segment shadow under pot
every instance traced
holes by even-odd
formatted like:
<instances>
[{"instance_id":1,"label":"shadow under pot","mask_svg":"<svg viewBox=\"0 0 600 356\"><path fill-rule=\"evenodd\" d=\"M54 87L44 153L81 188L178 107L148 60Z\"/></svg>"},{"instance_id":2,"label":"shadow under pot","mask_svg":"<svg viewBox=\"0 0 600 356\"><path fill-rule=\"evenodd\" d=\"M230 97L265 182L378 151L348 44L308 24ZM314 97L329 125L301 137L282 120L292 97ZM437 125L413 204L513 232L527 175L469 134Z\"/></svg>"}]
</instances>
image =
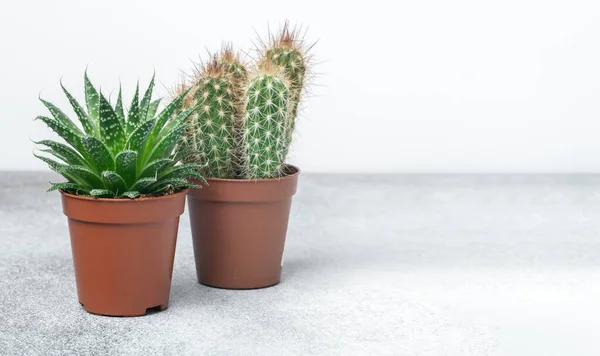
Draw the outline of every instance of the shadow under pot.
<instances>
[{"instance_id":1,"label":"shadow under pot","mask_svg":"<svg viewBox=\"0 0 600 356\"><path fill-rule=\"evenodd\" d=\"M184 212L186 191L166 196L132 199L103 199L82 197L61 192L63 211L68 218L78 297L85 310L94 314L114 316L138 316L146 314L148 310L165 310L168 306L175 250L180 215Z\"/></svg>"},{"instance_id":2,"label":"shadow under pot","mask_svg":"<svg viewBox=\"0 0 600 356\"><path fill-rule=\"evenodd\" d=\"M283 254L292 198L296 191L298 178L300 171L297 167L289 166L290 174L281 178L248 180L242 179L225 179L207 178L209 185L199 189L191 189L188 193L188 205L191 223L196 268L198 280L202 285L230 289L251 289L271 286L280 282L283 262Z\"/></svg>"}]
</instances>

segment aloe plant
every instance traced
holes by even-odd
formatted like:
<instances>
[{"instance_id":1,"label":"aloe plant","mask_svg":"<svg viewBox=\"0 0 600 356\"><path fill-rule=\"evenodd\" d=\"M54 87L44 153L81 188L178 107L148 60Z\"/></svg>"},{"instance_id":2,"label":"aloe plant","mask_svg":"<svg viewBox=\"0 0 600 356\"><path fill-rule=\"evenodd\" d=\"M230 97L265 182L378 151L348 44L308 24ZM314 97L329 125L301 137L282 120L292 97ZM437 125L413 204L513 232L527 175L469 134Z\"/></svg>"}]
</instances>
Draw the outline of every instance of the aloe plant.
<instances>
[{"instance_id":1,"label":"aloe plant","mask_svg":"<svg viewBox=\"0 0 600 356\"><path fill-rule=\"evenodd\" d=\"M62 138L67 144L47 139L35 143L45 147L42 152L52 155L56 160L33 153L36 157L48 164L50 168L64 177L68 181L59 183L52 183L48 191L59 189L72 194L95 197L114 198L133 198L162 195L179 191L194 185L185 178L205 179L198 173L199 165L191 163L177 165L182 158L183 152L178 149L177 144L187 125L185 121L195 108L191 108L176 113L188 91L182 93L157 114L160 99L152 102L152 94L154 86L154 76L140 101L138 85L126 116L120 88L115 107L91 83L86 73L84 77L85 99L86 111L61 83L61 86L81 124L81 128L62 111L50 102L40 99L50 112L53 117L39 116L35 119L42 121Z\"/></svg>"}]
</instances>

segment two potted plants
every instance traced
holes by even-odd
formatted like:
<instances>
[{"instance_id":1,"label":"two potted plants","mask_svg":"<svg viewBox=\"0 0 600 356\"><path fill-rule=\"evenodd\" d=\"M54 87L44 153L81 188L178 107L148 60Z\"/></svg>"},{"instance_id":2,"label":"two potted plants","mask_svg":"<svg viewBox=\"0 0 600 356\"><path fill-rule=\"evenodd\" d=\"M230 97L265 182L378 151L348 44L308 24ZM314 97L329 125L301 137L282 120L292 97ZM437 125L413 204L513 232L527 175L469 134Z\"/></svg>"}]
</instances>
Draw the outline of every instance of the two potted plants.
<instances>
[{"instance_id":1,"label":"two potted plants","mask_svg":"<svg viewBox=\"0 0 600 356\"><path fill-rule=\"evenodd\" d=\"M160 101L151 101L154 83L154 77L140 101L138 87L126 116L120 90L114 108L103 94L95 89L85 74L85 110L63 86L63 90L81 123L82 130L52 103L42 100L53 117L41 116L37 117L64 139L67 144L45 139L36 143L46 148L40 150L54 159L41 155L36 156L65 178L67 182L53 183L49 190L61 191L63 210L68 219L79 301L88 312L105 315L132 316L145 314L148 308L166 309L168 305L179 218L184 211L185 195L189 187L195 186L186 179L190 177L202 179L198 172L199 166L191 163L176 165L182 156L176 145L187 125L186 120L193 110L187 109L174 116L186 93L176 98L158 114L157 109Z\"/></svg>"},{"instance_id":2,"label":"two potted plants","mask_svg":"<svg viewBox=\"0 0 600 356\"><path fill-rule=\"evenodd\" d=\"M188 204L191 221L197 276L200 283L221 288L240 289L267 287L280 282L285 240L292 197L296 191L299 169L285 163L292 139L298 108L305 86L308 63L307 48L299 37L299 31L293 30L286 24L278 34L272 36L259 52L259 61L248 66L244 64L230 46L226 46L198 69L192 78L184 105L194 111L186 120L190 123L181 144L189 154L186 162L202 165L201 174L207 178L208 186L200 190L195 189L188 191Z\"/></svg>"},{"instance_id":3,"label":"two potted plants","mask_svg":"<svg viewBox=\"0 0 600 356\"><path fill-rule=\"evenodd\" d=\"M33 154L65 178L66 182L52 183L49 191L60 190L63 210L68 219L79 301L89 313L117 316L144 315L149 308L164 310L168 305L179 218L184 209L186 193L188 197L198 281L209 286L237 289L268 287L280 281L284 247L292 197L296 191L299 169L285 162L292 139L299 104L303 94L309 64L307 50L297 33L286 25L261 48L258 62L248 65L228 45L197 70L194 77L162 111L158 110L160 100L152 100L154 77L141 98L138 85L129 109L125 111L120 88L114 107L91 83L86 73L84 77L85 110L66 89L62 87L81 125L78 125L52 103L41 100L53 117L37 116L67 143L50 140L39 141L43 155Z\"/></svg>"}]
</instances>

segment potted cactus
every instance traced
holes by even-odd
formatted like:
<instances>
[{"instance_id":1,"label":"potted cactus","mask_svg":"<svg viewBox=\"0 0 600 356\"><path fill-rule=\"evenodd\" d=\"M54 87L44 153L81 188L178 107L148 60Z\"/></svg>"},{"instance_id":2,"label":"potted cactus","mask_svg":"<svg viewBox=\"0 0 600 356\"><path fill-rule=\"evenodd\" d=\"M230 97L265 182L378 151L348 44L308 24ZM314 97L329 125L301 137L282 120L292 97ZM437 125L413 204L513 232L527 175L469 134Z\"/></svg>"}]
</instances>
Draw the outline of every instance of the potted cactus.
<instances>
[{"instance_id":1,"label":"potted cactus","mask_svg":"<svg viewBox=\"0 0 600 356\"><path fill-rule=\"evenodd\" d=\"M295 193L300 169L285 163L291 142L299 104L304 90L308 65L307 48L299 37L299 31L292 29L286 24L279 33L272 36L259 51L259 60L250 67L243 62L231 46L227 46L194 71L185 106L193 109L182 145L190 153L188 162L202 165L201 174L207 178L208 186L201 190L193 189L188 192L188 204L192 230L197 276L200 283L211 286L232 289L260 288L275 285L280 281L285 241L292 197Z\"/></svg>"},{"instance_id":2,"label":"potted cactus","mask_svg":"<svg viewBox=\"0 0 600 356\"><path fill-rule=\"evenodd\" d=\"M60 190L63 210L68 220L79 301L86 311L96 314L119 316L133 316L145 314L148 308L165 309L168 305L179 218L183 212L186 192L192 185L185 177L202 178L198 172L199 166L193 163L177 165L182 155L175 147L187 124L185 120L194 109L187 109L174 116L186 93L178 96L157 115L160 100L151 101L154 77L140 101L138 86L126 116L120 89L115 107L91 84L86 72L85 79L85 101L87 112L66 89L62 87L80 122L81 128L58 108L49 102L41 100L53 117L37 116L64 140L66 144L50 140L35 142L45 148L40 151L55 157L59 161L33 153L67 181L52 184L48 191Z\"/></svg>"}]
</instances>

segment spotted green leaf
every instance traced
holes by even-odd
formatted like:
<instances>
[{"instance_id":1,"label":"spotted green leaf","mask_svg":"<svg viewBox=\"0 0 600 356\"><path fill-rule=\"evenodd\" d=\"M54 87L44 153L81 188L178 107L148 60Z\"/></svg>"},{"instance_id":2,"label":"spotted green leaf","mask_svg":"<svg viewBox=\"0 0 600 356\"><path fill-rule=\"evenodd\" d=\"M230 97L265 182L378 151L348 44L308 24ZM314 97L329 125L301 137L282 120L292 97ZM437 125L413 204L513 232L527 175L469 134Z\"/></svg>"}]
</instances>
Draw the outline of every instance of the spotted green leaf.
<instances>
[{"instance_id":1,"label":"spotted green leaf","mask_svg":"<svg viewBox=\"0 0 600 356\"><path fill-rule=\"evenodd\" d=\"M123 109L122 94L122 90L120 85L117 101L115 107L115 112L120 122L122 127L125 127L126 123L125 122L125 117Z\"/></svg>"},{"instance_id":2,"label":"spotted green leaf","mask_svg":"<svg viewBox=\"0 0 600 356\"><path fill-rule=\"evenodd\" d=\"M47 164L48 164L49 168L58 173L60 173L60 169L65 166L65 165L48 158L47 157L38 155L34 153L34 156Z\"/></svg>"},{"instance_id":3,"label":"spotted green leaf","mask_svg":"<svg viewBox=\"0 0 600 356\"><path fill-rule=\"evenodd\" d=\"M153 73L153 76L145 93L140 103L140 115L139 115L141 120L144 121L148 119L147 115L149 110L150 105L153 91L155 77Z\"/></svg>"},{"instance_id":4,"label":"spotted green leaf","mask_svg":"<svg viewBox=\"0 0 600 356\"><path fill-rule=\"evenodd\" d=\"M55 141L49 140L43 140L35 143L41 145L49 147L52 151L51 153L56 156L62 160L66 163L70 164L83 165L88 165L84 158L78 153L70 147L64 144Z\"/></svg>"},{"instance_id":5,"label":"spotted green leaf","mask_svg":"<svg viewBox=\"0 0 600 356\"><path fill-rule=\"evenodd\" d=\"M204 178L198 171L204 166L197 164L183 164L181 165L174 166L165 170L159 175L158 179L175 178L195 178L199 179L205 183Z\"/></svg>"},{"instance_id":6,"label":"spotted green leaf","mask_svg":"<svg viewBox=\"0 0 600 356\"><path fill-rule=\"evenodd\" d=\"M141 155L147 139L154 126L154 120L148 120L142 124L131 133L128 140L126 147L131 150L137 151Z\"/></svg>"},{"instance_id":7,"label":"spotted green leaf","mask_svg":"<svg viewBox=\"0 0 600 356\"><path fill-rule=\"evenodd\" d=\"M124 180L128 186L132 186L136 179L136 169L138 154L136 151L129 150L125 150L116 155L116 171Z\"/></svg>"},{"instance_id":8,"label":"spotted green leaf","mask_svg":"<svg viewBox=\"0 0 600 356\"><path fill-rule=\"evenodd\" d=\"M80 186L79 184L70 182L63 182L59 183L50 183L51 187L46 191L49 192L60 189L63 190L76 190L81 187Z\"/></svg>"},{"instance_id":9,"label":"spotted green leaf","mask_svg":"<svg viewBox=\"0 0 600 356\"><path fill-rule=\"evenodd\" d=\"M146 120L148 120L152 118L156 115L157 110L161 101L161 99L157 99L151 103L150 104L147 115L146 116Z\"/></svg>"},{"instance_id":10,"label":"spotted green leaf","mask_svg":"<svg viewBox=\"0 0 600 356\"><path fill-rule=\"evenodd\" d=\"M93 189L90 191L90 195L93 197L98 198L113 198L115 195L115 193L110 190L104 189Z\"/></svg>"},{"instance_id":11,"label":"spotted green leaf","mask_svg":"<svg viewBox=\"0 0 600 356\"><path fill-rule=\"evenodd\" d=\"M141 178L151 177L155 177L164 169L170 165L174 165L176 162L168 158L158 159L150 162L147 166L143 167L139 176Z\"/></svg>"},{"instance_id":12,"label":"spotted green leaf","mask_svg":"<svg viewBox=\"0 0 600 356\"><path fill-rule=\"evenodd\" d=\"M100 137L112 153L115 154L122 150L125 145L126 138L125 134L125 130L110 104L102 94L100 94L100 117L99 121Z\"/></svg>"},{"instance_id":13,"label":"spotted green leaf","mask_svg":"<svg viewBox=\"0 0 600 356\"><path fill-rule=\"evenodd\" d=\"M127 133L131 133L138 127L140 120L139 97L139 81L136 86L136 90L129 109L127 123Z\"/></svg>"},{"instance_id":14,"label":"spotted green leaf","mask_svg":"<svg viewBox=\"0 0 600 356\"><path fill-rule=\"evenodd\" d=\"M154 144L154 139L158 136L160 132L175 112L181 105L184 98L191 89L191 87L183 92L178 96L159 114L154 128L151 133L148 141L150 144Z\"/></svg>"},{"instance_id":15,"label":"spotted green leaf","mask_svg":"<svg viewBox=\"0 0 600 356\"><path fill-rule=\"evenodd\" d=\"M86 136L81 139L81 141L90 159L93 163L94 168L97 173L107 170L114 170L115 164L111 152L101 140L93 136Z\"/></svg>"},{"instance_id":16,"label":"spotted green leaf","mask_svg":"<svg viewBox=\"0 0 600 356\"><path fill-rule=\"evenodd\" d=\"M172 130L163 137L156 143L152 149L149 160L153 160L158 159L165 156L170 157L176 145L179 141L184 131L185 124L177 127Z\"/></svg>"},{"instance_id":17,"label":"spotted green leaf","mask_svg":"<svg viewBox=\"0 0 600 356\"><path fill-rule=\"evenodd\" d=\"M43 116L39 116L34 120L38 120L42 121L69 144L80 151L83 147L81 143L80 136L75 132L68 127L57 121L53 119Z\"/></svg>"},{"instance_id":18,"label":"spotted green leaf","mask_svg":"<svg viewBox=\"0 0 600 356\"><path fill-rule=\"evenodd\" d=\"M131 188L130 186L130 191L140 191L145 190L154 183L156 182L156 178L154 177L147 177L145 178L140 178Z\"/></svg>"},{"instance_id":19,"label":"spotted green leaf","mask_svg":"<svg viewBox=\"0 0 600 356\"><path fill-rule=\"evenodd\" d=\"M138 198L140 196L140 192L138 191L128 191L121 194L121 197L124 197L132 199Z\"/></svg>"},{"instance_id":20,"label":"spotted green leaf","mask_svg":"<svg viewBox=\"0 0 600 356\"><path fill-rule=\"evenodd\" d=\"M61 83L61 86L63 90L80 121L83 127L85 132L89 135L97 135L97 131L93 121L92 120L77 101L67 90Z\"/></svg>"},{"instance_id":21,"label":"spotted green leaf","mask_svg":"<svg viewBox=\"0 0 600 356\"><path fill-rule=\"evenodd\" d=\"M61 110L51 103L44 100L40 98L39 100L46 106L56 121L69 128L70 130L79 135L83 135L82 134L81 130L69 119L67 115L62 112Z\"/></svg>"},{"instance_id":22,"label":"spotted green leaf","mask_svg":"<svg viewBox=\"0 0 600 356\"><path fill-rule=\"evenodd\" d=\"M127 185L123 178L116 172L112 171L103 171L102 174L102 179L104 183L107 188L113 191L117 194L127 190Z\"/></svg>"},{"instance_id":23,"label":"spotted green leaf","mask_svg":"<svg viewBox=\"0 0 600 356\"><path fill-rule=\"evenodd\" d=\"M187 109L178 114L175 118L170 121L159 134L158 137L160 139L162 135L166 135L169 133L178 126L181 126L189 116L193 113L196 108L197 107L193 107L188 109ZM186 123L187 126L190 123Z\"/></svg>"},{"instance_id":24,"label":"spotted green leaf","mask_svg":"<svg viewBox=\"0 0 600 356\"><path fill-rule=\"evenodd\" d=\"M84 76L85 98L87 110L90 117L92 121L96 123L96 131L98 131L98 124L100 107L99 104L99 94L90 81L87 75L87 70Z\"/></svg>"},{"instance_id":25,"label":"spotted green leaf","mask_svg":"<svg viewBox=\"0 0 600 356\"><path fill-rule=\"evenodd\" d=\"M78 183L83 184L91 188L96 187L102 187L103 183L99 175L87 167L75 165L66 165L59 168L58 172L61 174L70 176Z\"/></svg>"},{"instance_id":26,"label":"spotted green leaf","mask_svg":"<svg viewBox=\"0 0 600 356\"><path fill-rule=\"evenodd\" d=\"M187 180L183 178L167 178L158 181L150 186L148 189L152 191L164 191L170 189L174 189L176 190L183 187L196 186Z\"/></svg>"}]
</instances>

